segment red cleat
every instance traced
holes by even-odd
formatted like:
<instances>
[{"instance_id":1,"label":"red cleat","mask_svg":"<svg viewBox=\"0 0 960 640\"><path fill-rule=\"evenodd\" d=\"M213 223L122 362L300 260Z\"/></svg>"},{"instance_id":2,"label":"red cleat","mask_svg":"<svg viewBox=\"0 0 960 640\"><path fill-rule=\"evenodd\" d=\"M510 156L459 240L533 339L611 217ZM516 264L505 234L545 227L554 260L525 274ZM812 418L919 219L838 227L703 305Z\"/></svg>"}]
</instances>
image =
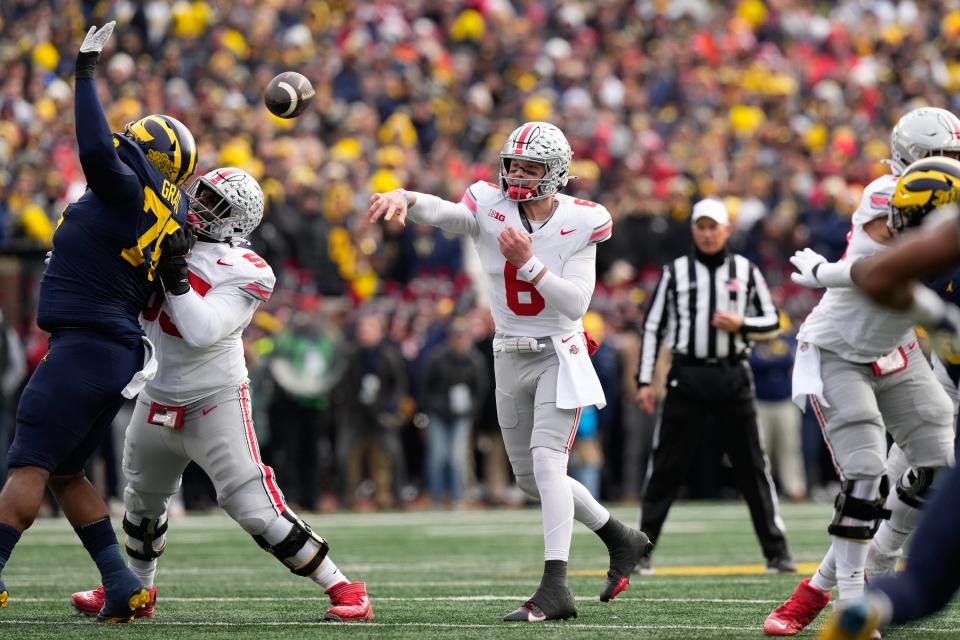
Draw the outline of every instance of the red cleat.
<instances>
[{"instance_id":1,"label":"red cleat","mask_svg":"<svg viewBox=\"0 0 960 640\"><path fill-rule=\"evenodd\" d=\"M774 610L766 619L763 626L764 633L768 636L792 636L798 634L811 623L830 601L831 593L822 591L810 585L810 577L800 582L791 596L781 605Z\"/></svg>"},{"instance_id":2,"label":"red cleat","mask_svg":"<svg viewBox=\"0 0 960 640\"><path fill-rule=\"evenodd\" d=\"M342 582L325 591L329 597L332 605L325 613L324 619L328 621L343 622L365 622L373 619L373 609L371 601L363 582L350 583Z\"/></svg>"},{"instance_id":3,"label":"red cleat","mask_svg":"<svg viewBox=\"0 0 960 640\"><path fill-rule=\"evenodd\" d=\"M105 595L104 588L101 586L94 590L73 593L71 597L74 608L81 614L89 616L97 616L103 607L105 600ZM144 608L136 610L133 614L134 618L152 618L154 615L157 596L157 588L152 586L148 588L149 600Z\"/></svg>"}]
</instances>

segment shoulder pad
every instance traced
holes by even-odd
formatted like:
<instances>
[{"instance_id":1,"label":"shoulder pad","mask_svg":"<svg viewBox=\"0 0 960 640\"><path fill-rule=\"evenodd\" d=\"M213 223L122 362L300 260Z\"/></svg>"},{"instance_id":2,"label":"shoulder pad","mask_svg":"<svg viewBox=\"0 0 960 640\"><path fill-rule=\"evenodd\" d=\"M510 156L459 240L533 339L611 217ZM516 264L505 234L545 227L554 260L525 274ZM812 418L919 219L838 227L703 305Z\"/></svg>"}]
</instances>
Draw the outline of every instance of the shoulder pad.
<instances>
[{"instance_id":1,"label":"shoulder pad","mask_svg":"<svg viewBox=\"0 0 960 640\"><path fill-rule=\"evenodd\" d=\"M230 260L230 267L233 271L230 282L240 288L244 293L262 301L270 300L277 280L272 269L264 259L247 246L234 246L224 261Z\"/></svg>"},{"instance_id":2,"label":"shoulder pad","mask_svg":"<svg viewBox=\"0 0 960 640\"><path fill-rule=\"evenodd\" d=\"M606 241L612 236L612 231L613 225L612 218L608 210L603 205L588 200L578 199L573 199L572 202L577 209L579 214L584 216L589 223L591 230L588 240L588 244L594 244Z\"/></svg>"},{"instance_id":3,"label":"shoulder pad","mask_svg":"<svg viewBox=\"0 0 960 640\"><path fill-rule=\"evenodd\" d=\"M460 202L467 206L473 213L477 213L477 206L481 204L489 205L503 199L502 195L498 186L492 183L484 181L477 181L467 188Z\"/></svg>"}]
</instances>

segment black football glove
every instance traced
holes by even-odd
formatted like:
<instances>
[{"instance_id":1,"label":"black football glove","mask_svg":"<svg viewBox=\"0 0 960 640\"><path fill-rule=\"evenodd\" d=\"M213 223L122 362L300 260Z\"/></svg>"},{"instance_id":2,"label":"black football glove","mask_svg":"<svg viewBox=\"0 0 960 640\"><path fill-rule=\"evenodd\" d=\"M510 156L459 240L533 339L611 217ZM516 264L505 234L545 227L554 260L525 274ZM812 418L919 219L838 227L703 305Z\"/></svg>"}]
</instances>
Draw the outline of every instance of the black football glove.
<instances>
[{"instance_id":1,"label":"black football glove","mask_svg":"<svg viewBox=\"0 0 960 640\"><path fill-rule=\"evenodd\" d=\"M181 228L164 238L162 245L160 258L157 267L157 274L165 291L173 295L181 295L187 293L190 289L188 274L187 259L195 242L195 235L190 231Z\"/></svg>"},{"instance_id":2,"label":"black football glove","mask_svg":"<svg viewBox=\"0 0 960 640\"><path fill-rule=\"evenodd\" d=\"M75 73L75 78L93 78L94 70L104 47L113 32L116 22L112 20L98 30L95 26L91 27L82 43L76 60Z\"/></svg>"}]
</instances>

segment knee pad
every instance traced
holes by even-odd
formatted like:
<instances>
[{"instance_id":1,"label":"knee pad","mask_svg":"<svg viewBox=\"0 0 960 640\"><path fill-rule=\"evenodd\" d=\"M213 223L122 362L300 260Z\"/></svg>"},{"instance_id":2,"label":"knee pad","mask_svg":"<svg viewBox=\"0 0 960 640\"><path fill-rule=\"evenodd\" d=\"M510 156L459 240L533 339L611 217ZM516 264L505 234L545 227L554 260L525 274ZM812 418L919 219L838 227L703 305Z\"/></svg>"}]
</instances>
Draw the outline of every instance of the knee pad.
<instances>
[{"instance_id":1,"label":"knee pad","mask_svg":"<svg viewBox=\"0 0 960 640\"><path fill-rule=\"evenodd\" d=\"M534 475L530 474L520 475L516 476L518 486L525 494L534 499L539 500L540 496Z\"/></svg>"},{"instance_id":2,"label":"knee pad","mask_svg":"<svg viewBox=\"0 0 960 640\"><path fill-rule=\"evenodd\" d=\"M167 523L165 515L158 519L142 518L139 524L135 524L126 513L121 524L126 535L126 550L128 555L133 558L144 561L151 561L159 557L165 549L165 534L167 530Z\"/></svg>"},{"instance_id":3,"label":"knee pad","mask_svg":"<svg viewBox=\"0 0 960 640\"><path fill-rule=\"evenodd\" d=\"M891 511L884 508L885 499L889 492L889 482L886 476L881 476L877 497L861 498L856 495L870 494L874 493L873 487L876 479L846 480L841 483L841 490L836 497L834 518L828 527L828 534L855 540L869 540L873 538L882 520L891 518ZM873 523L861 525L844 523L844 518Z\"/></svg>"},{"instance_id":4,"label":"knee pad","mask_svg":"<svg viewBox=\"0 0 960 640\"><path fill-rule=\"evenodd\" d=\"M927 496L940 468L926 467L908 468L897 480L896 489L897 495L903 503L918 509L922 508L926 500Z\"/></svg>"},{"instance_id":5,"label":"knee pad","mask_svg":"<svg viewBox=\"0 0 960 640\"><path fill-rule=\"evenodd\" d=\"M259 546L276 557L295 574L301 576L310 576L318 569L329 551L329 544L305 523L289 511L284 511L274 522L269 525L263 534L252 536Z\"/></svg>"}]
</instances>

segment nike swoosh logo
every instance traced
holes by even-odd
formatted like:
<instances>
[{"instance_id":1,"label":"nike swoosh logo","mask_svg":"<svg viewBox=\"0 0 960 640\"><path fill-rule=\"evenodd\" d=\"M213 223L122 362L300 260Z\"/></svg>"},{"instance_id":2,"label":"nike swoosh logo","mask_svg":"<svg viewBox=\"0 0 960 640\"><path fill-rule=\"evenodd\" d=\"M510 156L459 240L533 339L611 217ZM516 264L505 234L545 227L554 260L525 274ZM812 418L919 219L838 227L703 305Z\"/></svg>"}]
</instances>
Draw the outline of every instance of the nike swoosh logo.
<instances>
[{"instance_id":1,"label":"nike swoosh logo","mask_svg":"<svg viewBox=\"0 0 960 640\"><path fill-rule=\"evenodd\" d=\"M916 342L911 342L908 346L908 350L912 350L916 347L918 343Z\"/></svg>"},{"instance_id":2,"label":"nike swoosh logo","mask_svg":"<svg viewBox=\"0 0 960 640\"><path fill-rule=\"evenodd\" d=\"M564 344L574 337L575 337L576 334L575 334L563 339L562 338L562 343L564 343Z\"/></svg>"},{"instance_id":3,"label":"nike swoosh logo","mask_svg":"<svg viewBox=\"0 0 960 640\"><path fill-rule=\"evenodd\" d=\"M560 235L562 236L567 235L575 231L577 229L564 230L566 229L561 229L560 231Z\"/></svg>"},{"instance_id":4,"label":"nike swoosh logo","mask_svg":"<svg viewBox=\"0 0 960 640\"><path fill-rule=\"evenodd\" d=\"M218 405L214 405L214 406L206 408L202 410L202 414L205 416L218 407Z\"/></svg>"},{"instance_id":5,"label":"nike swoosh logo","mask_svg":"<svg viewBox=\"0 0 960 640\"><path fill-rule=\"evenodd\" d=\"M533 622L538 622L543 621L547 618L545 614L536 615L533 611L528 611L528 621Z\"/></svg>"},{"instance_id":6,"label":"nike swoosh logo","mask_svg":"<svg viewBox=\"0 0 960 640\"><path fill-rule=\"evenodd\" d=\"M233 264L228 262L223 261L222 259L218 259L216 263L216 264L224 266L233 266Z\"/></svg>"}]
</instances>

